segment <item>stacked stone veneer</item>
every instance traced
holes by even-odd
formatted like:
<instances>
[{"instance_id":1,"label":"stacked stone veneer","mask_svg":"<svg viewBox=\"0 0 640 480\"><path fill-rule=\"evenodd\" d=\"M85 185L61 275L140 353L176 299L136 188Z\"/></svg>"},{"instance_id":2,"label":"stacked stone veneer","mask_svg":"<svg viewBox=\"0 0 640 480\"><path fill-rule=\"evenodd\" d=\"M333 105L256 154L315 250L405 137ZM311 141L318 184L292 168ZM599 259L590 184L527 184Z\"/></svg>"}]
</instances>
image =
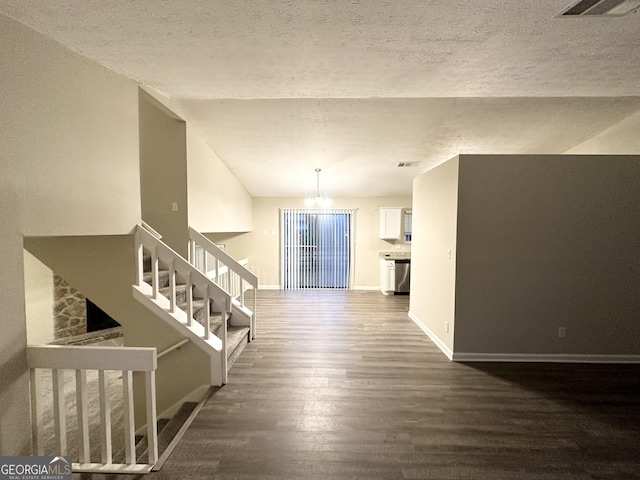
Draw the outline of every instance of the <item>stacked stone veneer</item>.
<instances>
[{"instance_id":1,"label":"stacked stone veneer","mask_svg":"<svg viewBox=\"0 0 640 480\"><path fill-rule=\"evenodd\" d=\"M54 275L54 339L60 339L85 334L87 333L86 297L76 290L58 275Z\"/></svg>"}]
</instances>

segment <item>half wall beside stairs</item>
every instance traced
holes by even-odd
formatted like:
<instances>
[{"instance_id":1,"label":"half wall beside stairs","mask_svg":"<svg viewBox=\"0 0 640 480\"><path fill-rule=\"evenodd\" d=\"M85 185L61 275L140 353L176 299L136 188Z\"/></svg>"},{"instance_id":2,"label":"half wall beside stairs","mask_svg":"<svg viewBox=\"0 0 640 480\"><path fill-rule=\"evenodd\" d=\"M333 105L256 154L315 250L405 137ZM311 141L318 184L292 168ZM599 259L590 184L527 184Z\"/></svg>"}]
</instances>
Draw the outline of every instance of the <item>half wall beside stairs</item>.
<instances>
[{"instance_id":1,"label":"half wall beside stairs","mask_svg":"<svg viewBox=\"0 0 640 480\"><path fill-rule=\"evenodd\" d=\"M133 235L114 235L110 236L93 236L24 238L24 247L50 269L74 286L122 325L124 346L133 347L156 347L159 353L184 340L184 336L162 321L133 297L131 287L135 280L133 267L135 263ZM174 412L186 401L199 400L210 385L209 356L190 341L175 352L158 359L158 368L156 375L157 410L162 416L166 412ZM144 425L144 398L138 394L139 389L134 378L135 416L137 429Z\"/></svg>"}]
</instances>

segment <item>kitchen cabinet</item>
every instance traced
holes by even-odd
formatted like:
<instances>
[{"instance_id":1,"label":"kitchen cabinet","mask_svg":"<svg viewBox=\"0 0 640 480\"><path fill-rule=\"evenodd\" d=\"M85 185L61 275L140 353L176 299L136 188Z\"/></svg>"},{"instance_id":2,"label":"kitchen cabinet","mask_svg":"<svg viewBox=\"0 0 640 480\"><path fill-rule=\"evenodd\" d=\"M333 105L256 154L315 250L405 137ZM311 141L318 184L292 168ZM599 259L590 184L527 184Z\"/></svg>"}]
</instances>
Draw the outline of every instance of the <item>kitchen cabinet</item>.
<instances>
[{"instance_id":1,"label":"kitchen cabinet","mask_svg":"<svg viewBox=\"0 0 640 480\"><path fill-rule=\"evenodd\" d=\"M395 260L380 259L380 289L383 294L387 295L392 294L395 290Z\"/></svg>"},{"instance_id":2,"label":"kitchen cabinet","mask_svg":"<svg viewBox=\"0 0 640 480\"><path fill-rule=\"evenodd\" d=\"M403 235L403 209L400 207L380 207L380 213L379 238L387 240L400 240Z\"/></svg>"}]
</instances>

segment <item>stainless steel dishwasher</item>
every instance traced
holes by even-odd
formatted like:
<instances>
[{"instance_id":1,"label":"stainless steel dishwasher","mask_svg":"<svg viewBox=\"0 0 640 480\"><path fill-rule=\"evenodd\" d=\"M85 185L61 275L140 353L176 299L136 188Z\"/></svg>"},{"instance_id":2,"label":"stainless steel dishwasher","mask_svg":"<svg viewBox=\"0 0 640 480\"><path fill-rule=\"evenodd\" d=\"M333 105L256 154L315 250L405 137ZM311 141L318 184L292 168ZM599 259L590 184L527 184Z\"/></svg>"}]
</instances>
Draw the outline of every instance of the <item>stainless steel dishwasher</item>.
<instances>
[{"instance_id":1,"label":"stainless steel dishwasher","mask_svg":"<svg viewBox=\"0 0 640 480\"><path fill-rule=\"evenodd\" d=\"M408 295L410 291L410 259L395 259L395 287L394 294L403 294Z\"/></svg>"}]
</instances>

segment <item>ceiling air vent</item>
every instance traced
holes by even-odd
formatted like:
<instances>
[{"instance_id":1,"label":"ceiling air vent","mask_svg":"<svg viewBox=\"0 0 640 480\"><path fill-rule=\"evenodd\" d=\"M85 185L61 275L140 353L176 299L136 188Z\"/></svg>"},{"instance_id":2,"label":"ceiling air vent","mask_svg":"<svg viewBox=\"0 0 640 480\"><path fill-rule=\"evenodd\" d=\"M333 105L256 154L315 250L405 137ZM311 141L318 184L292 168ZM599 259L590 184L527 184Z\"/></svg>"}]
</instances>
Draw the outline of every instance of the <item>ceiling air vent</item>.
<instances>
[{"instance_id":1,"label":"ceiling air vent","mask_svg":"<svg viewBox=\"0 0 640 480\"><path fill-rule=\"evenodd\" d=\"M582 16L587 17L594 16L617 17L636 12L640 7L640 0L581 0L571 6L558 17L577 17Z\"/></svg>"},{"instance_id":2,"label":"ceiling air vent","mask_svg":"<svg viewBox=\"0 0 640 480\"><path fill-rule=\"evenodd\" d=\"M410 167L414 167L418 166L420 162L398 162L397 167L403 167L401 168Z\"/></svg>"}]
</instances>

